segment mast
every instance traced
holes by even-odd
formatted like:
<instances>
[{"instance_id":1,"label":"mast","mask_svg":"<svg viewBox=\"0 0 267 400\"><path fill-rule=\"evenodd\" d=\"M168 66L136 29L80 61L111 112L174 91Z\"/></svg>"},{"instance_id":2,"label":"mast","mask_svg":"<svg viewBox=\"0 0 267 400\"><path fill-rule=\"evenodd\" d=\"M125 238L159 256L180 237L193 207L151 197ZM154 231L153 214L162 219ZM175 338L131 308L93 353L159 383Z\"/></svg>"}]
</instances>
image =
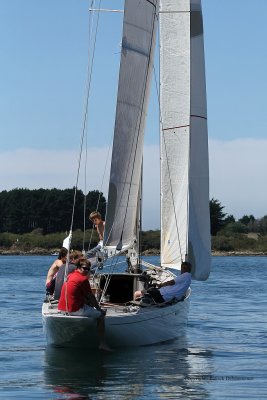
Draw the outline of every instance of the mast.
<instances>
[{"instance_id":1,"label":"mast","mask_svg":"<svg viewBox=\"0 0 267 400\"><path fill-rule=\"evenodd\" d=\"M208 147L205 72L201 0L161 0L160 11L160 80L161 116L162 122L161 133L161 262L163 266L179 269L181 262L186 260L190 261L193 267L193 279L204 280L208 278L210 267L210 232Z\"/></svg>"}]
</instances>

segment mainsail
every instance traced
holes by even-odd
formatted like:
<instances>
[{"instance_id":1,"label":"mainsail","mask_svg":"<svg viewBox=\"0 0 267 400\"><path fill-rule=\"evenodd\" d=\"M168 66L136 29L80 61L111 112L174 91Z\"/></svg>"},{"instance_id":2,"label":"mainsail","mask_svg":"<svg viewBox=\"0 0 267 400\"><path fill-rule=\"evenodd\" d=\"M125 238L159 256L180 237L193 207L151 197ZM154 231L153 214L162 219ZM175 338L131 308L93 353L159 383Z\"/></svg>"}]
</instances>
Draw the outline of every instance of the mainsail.
<instances>
[{"instance_id":1,"label":"mainsail","mask_svg":"<svg viewBox=\"0 0 267 400\"><path fill-rule=\"evenodd\" d=\"M208 149L206 98L203 33L201 0L161 0L160 11L160 86L162 132L161 137L161 264L167 267L179 269L182 261L187 259L193 264L193 277L198 280L204 280L208 278L210 267L210 231L209 198Z\"/></svg>"},{"instance_id":2,"label":"mainsail","mask_svg":"<svg viewBox=\"0 0 267 400\"><path fill-rule=\"evenodd\" d=\"M118 92L111 167L104 241L104 246L110 246L119 249L131 247L136 239L136 223L138 196L140 182L143 148L144 128L149 92L153 62L153 55L155 44L155 35L157 24L158 0L126 0L124 13L122 46L120 68Z\"/></svg>"}]
</instances>

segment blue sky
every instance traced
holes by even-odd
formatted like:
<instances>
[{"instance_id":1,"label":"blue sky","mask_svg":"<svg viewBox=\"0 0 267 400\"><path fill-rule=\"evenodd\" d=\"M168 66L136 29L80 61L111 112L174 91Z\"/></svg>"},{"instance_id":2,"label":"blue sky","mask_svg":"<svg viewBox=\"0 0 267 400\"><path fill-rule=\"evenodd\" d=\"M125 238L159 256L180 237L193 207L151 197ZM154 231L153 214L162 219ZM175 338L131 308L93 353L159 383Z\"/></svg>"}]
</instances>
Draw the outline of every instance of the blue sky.
<instances>
[{"instance_id":1,"label":"blue sky","mask_svg":"<svg viewBox=\"0 0 267 400\"><path fill-rule=\"evenodd\" d=\"M84 105L87 62L89 5L91 1L79 0L0 0L0 137L1 141L0 156L0 190L9 190L15 187L72 187L75 181L76 168ZM202 0L204 22L210 155L210 196L219 199L225 207L226 212L238 218L247 213L260 217L267 214L267 197L266 180L267 120L265 116L267 84L266 75L267 65L266 26L267 0ZM106 157L113 129L120 47L120 37L122 14L110 14L102 13L100 19L89 111L89 131L88 138L91 148L91 163L88 175L91 180L90 189L98 189L102 178L101 163ZM159 228L158 184L151 186L157 167L158 121L155 117L157 102L152 100L148 118L144 152L150 155L145 179L150 197L145 200L145 228ZM122 9L122 0L102 0L102 7ZM105 191L107 178L102 189ZM152 96L156 91L152 87Z\"/></svg>"}]
</instances>

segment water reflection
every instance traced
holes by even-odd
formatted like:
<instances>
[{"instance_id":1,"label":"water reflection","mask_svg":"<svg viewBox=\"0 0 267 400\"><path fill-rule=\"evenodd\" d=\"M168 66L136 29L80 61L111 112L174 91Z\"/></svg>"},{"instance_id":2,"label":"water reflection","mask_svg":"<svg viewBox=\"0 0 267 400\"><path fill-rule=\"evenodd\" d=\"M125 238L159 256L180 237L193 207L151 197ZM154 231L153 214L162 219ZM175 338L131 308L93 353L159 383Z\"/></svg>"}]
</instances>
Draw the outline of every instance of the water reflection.
<instances>
[{"instance_id":1,"label":"water reflection","mask_svg":"<svg viewBox=\"0 0 267 400\"><path fill-rule=\"evenodd\" d=\"M44 380L46 385L51 386L54 393L54 398L83 399L87 398L102 399L107 398L129 400L146 398L147 399L207 399L209 395L205 381L195 380L198 375L212 374L212 353L194 348L188 348L186 339L183 338L171 343L134 349L117 350L113 353L88 352L66 349L46 348L45 355Z\"/></svg>"}]
</instances>

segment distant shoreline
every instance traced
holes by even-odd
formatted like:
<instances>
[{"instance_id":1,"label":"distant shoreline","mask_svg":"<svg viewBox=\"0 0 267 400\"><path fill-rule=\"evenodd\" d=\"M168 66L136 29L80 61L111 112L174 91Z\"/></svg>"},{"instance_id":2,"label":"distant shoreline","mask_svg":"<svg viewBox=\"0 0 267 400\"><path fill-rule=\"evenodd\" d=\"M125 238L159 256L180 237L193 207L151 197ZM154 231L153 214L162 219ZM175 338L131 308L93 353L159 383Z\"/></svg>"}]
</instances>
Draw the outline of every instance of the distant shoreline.
<instances>
[{"instance_id":1,"label":"distant shoreline","mask_svg":"<svg viewBox=\"0 0 267 400\"><path fill-rule=\"evenodd\" d=\"M23 255L28 256L26 255L52 256L56 257L57 256L52 253L54 253L59 251L59 249L54 249L48 250L39 248L35 248L31 250L27 251L20 251L20 250L0 248L0 255L6 256L8 255L12 256L17 255ZM267 252L257 252L250 250L246 250L248 251L228 251L230 252L222 251L212 251L211 254L213 256L254 256L252 257L259 256L267 256ZM142 256L158 256L160 255L160 251L156 249L150 249L143 252L142 251Z\"/></svg>"}]
</instances>

